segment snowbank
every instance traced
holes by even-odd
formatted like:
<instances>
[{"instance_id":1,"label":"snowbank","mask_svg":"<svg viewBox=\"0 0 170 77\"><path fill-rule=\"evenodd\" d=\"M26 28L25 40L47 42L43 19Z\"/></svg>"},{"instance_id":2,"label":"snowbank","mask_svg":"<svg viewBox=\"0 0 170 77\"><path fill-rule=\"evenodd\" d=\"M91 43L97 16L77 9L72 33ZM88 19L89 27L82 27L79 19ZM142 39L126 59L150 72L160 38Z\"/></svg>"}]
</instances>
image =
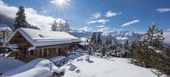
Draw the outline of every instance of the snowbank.
<instances>
[{"instance_id":1,"label":"snowbank","mask_svg":"<svg viewBox=\"0 0 170 77\"><path fill-rule=\"evenodd\" d=\"M57 57L50 58L50 59L54 64L55 65L59 67L63 66L66 62L67 62L66 57L62 56L55 56Z\"/></svg>"},{"instance_id":2,"label":"snowbank","mask_svg":"<svg viewBox=\"0 0 170 77\"><path fill-rule=\"evenodd\" d=\"M14 69L19 67L20 66L24 65L25 63L21 61L16 59L12 59L4 57L1 57L0 55L0 71L1 73L5 73L6 72Z\"/></svg>"},{"instance_id":3,"label":"snowbank","mask_svg":"<svg viewBox=\"0 0 170 77\"><path fill-rule=\"evenodd\" d=\"M4 76L17 77L48 77L52 75L53 71L57 71L58 69L54 64L47 59L41 58L37 59L36 59L18 68L5 73Z\"/></svg>"},{"instance_id":4,"label":"snowbank","mask_svg":"<svg viewBox=\"0 0 170 77\"><path fill-rule=\"evenodd\" d=\"M66 71L64 77L157 77L148 69L133 65L133 64L128 63L128 60L127 59L119 58L113 58L112 60L108 60L100 58L90 56L89 59L90 61L94 61L92 62L88 62L87 56L83 56L79 58L74 60L70 63L69 63L63 67L67 70L64 71ZM74 70L73 68L74 66Z\"/></svg>"}]
</instances>

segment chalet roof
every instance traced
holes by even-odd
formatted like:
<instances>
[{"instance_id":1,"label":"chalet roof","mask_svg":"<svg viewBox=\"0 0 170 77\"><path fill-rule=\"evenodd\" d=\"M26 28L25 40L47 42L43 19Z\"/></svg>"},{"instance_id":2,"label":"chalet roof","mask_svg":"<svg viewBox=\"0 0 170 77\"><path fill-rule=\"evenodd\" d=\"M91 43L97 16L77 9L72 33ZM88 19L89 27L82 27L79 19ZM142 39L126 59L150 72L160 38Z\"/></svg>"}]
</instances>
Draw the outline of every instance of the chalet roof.
<instances>
[{"instance_id":1,"label":"chalet roof","mask_svg":"<svg viewBox=\"0 0 170 77\"><path fill-rule=\"evenodd\" d=\"M14 37L17 32L20 32L22 36L24 36L25 39L29 41L27 42L30 42L33 46L37 47L38 46L46 46L50 45L63 44L76 42L80 42L80 39L68 33L64 32L51 31L47 31L35 29L24 28L21 28L17 29L11 38L10 40L12 40L12 37Z\"/></svg>"}]
</instances>

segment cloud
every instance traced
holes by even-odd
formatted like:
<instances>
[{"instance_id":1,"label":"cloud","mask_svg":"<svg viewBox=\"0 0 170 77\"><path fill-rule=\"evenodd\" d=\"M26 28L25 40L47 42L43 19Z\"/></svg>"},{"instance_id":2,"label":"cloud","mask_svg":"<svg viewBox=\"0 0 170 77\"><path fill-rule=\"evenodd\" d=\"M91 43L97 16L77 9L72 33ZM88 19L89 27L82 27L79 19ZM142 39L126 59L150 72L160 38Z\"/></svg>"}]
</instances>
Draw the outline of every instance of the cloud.
<instances>
[{"instance_id":1,"label":"cloud","mask_svg":"<svg viewBox=\"0 0 170 77\"><path fill-rule=\"evenodd\" d=\"M77 29L80 31L87 31L85 32L90 31L93 29L91 28L90 28L87 26Z\"/></svg>"},{"instance_id":2,"label":"cloud","mask_svg":"<svg viewBox=\"0 0 170 77\"><path fill-rule=\"evenodd\" d=\"M108 20L110 19L98 19L100 20L89 21L87 24L99 23L104 24L110 21Z\"/></svg>"},{"instance_id":3,"label":"cloud","mask_svg":"<svg viewBox=\"0 0 170 77\"><path fill-rule=\"evenodd\" d=\"M170 32L170 29L169 29L164 30Z\"/></svg>"},{"instance_id":4,"label":"cloud","mask_svg":"<svg viewBox=\"0 0 170 77\"><path fill-rule=\"evenodd\" d=\"M96 19L101 17L101 13L98 12L98 13L93 14L93 17Z\"/></svg>"},{"instance_id":5,"label":"cloud","mask_svg":"<svg viewBox=\"0 0 170 77\"><path fill-rule=\"evenodd\" d=\"M157 11L162 13L165 12L170 12L170 8L158 8Z\"/></svg>"},{"instance_id":6,"label":"cloud","mask_svg":"<svg viewBox=\"0 0 170 77\"><path fill-rule=\"evenodd\" d=\"M109 27L104 27L97 30L99 32L103 32L108 31Z\"/></svg>"},{"instance_id":7,"label":"cloud","mask_svg":"<svg viewBox=\"0 0 170 77\"><path fill-rule=\"evenodd\" d=\"M99 28L103 28L107 26L104 25L100 25L95 27Z\"/></svg>"},{"instance_id":8,"label":"cloud","mask_svg":"<svg viewBox=\"0 0 170 77\"><path fill-rule=\"evenodd\" d=\"M111 17L116 16L121 14L121 12L119 13L114 12L110 11L108 11L105 16L107 17Z\"/></svg>"},{"instance_id":9,"label":"cloud","mask_svg":"<svg viewBox=\"0 0 170 77\"><path fill-rule=\"evenodd\" d=\"M56 19L50 16L47 16L38 14L36 10L32 8L25 8L26 20L27 22L33 25L38 27L38 28L46 30L50 30L51 26L51 24L55 21L53 20L57 20ZM18 7L12 6L10 6L6 4L1 0L0 1L0 14L10 18L13 19L15 19L16 15L17 10L18 12Z\"/></svg>"},{"instance_id":10,"label":"cloud","mask_svg":"<svg viewBox=\"0 0 170 77\"><path fill-rule=\"evenodd\" d=\"M127 22L120 27L125 27L139 22L141 21L137 19L132 21Z\"/></svg>"},{"instance_id":11,"label":"cloud","mask_svg":"<svg viewBox=\"0 0 170 77\"><path fill-rule=\"evenodd\" d=\"M121 28L113 28L113 33L114 31L116 32L119 31L117 32L122 31L124 30Z\"/></svg>"}]
</instances>

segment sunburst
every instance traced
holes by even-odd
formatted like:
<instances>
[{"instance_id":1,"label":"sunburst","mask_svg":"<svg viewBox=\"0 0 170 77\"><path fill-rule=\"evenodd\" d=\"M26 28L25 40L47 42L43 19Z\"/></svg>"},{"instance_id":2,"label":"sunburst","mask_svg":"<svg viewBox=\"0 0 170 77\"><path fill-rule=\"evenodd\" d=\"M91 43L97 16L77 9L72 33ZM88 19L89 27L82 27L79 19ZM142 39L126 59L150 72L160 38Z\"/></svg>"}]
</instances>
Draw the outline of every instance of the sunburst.
<instances>
[{"instance_id":1,"label":"sunburst","mask_svg":"<svg viewBox=\"0 0 170 77\"><path fill-rule=\"evenodd\" d=\"M71 0L54 0L50 2L54 4L56 4L54 5L58 8L64 8L68 6L70 1Z\"/></svg>"}]
</instances>

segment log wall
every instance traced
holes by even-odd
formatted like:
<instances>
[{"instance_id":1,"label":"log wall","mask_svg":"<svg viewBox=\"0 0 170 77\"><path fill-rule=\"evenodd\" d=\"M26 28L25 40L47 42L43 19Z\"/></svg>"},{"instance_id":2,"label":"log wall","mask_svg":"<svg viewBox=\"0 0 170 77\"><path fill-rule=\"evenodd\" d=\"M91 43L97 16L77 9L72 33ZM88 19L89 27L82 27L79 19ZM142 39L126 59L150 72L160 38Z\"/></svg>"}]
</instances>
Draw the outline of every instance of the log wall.
<instances>
[{"instance_id":1,"label":"log wall","mask_svg":"<svg viewBox=\"0 0 170 77\"><path fill-rule=\"evenodd\" d=\"M77 47L77 45L61 45L57 46L53 46L49 47L37 48L34 50L29 52L31 52L31 55L38 57L49 57L54 56L58 55L56 56L62 55L66 55L67 52L75 50Z\"/></svg>"}]
</instances>

